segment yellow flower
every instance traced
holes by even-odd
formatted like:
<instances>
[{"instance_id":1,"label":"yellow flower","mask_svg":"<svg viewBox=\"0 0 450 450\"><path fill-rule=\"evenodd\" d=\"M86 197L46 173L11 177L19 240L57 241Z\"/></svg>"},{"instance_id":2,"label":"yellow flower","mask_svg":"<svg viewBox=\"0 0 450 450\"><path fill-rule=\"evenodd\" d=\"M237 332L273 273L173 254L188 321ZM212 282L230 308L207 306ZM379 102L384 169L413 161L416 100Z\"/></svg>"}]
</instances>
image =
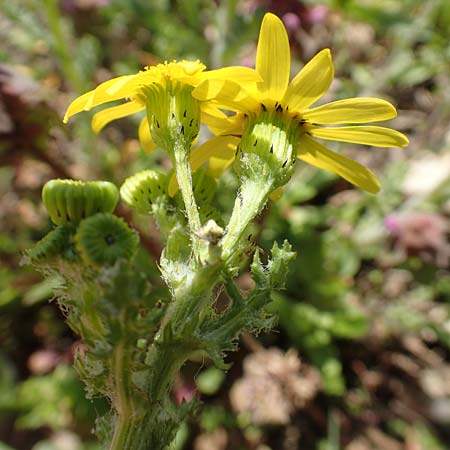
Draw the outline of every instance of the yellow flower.
<instances>
[{"instance_id":1,"label":"yellow flower","mask_svg":"<svg viewBox=\"0 0 450 450\"><path fill-rule=\"evenodd\" d=\"M156 145L151 135L148 119L149 110L151 114L153 105L146 104L145 88L156 83L164 88L167 84L179 83L193 88L206 80L231 78L243 83L254 82L260 78L253 69L241 67L229 67L211 71L205 71L205 66L199 61L175 61L148 67L136 74L117 77L102 83L94 89L75 99L70 105L64 117L65 124L70 117L82 111L88 111L97 106L110 102L120 100L126 100L124 103L108 108L96 113L93 117L92 122L93 131L97 133L111 121L125 117L146 109L148 114L142 119L139 128L139 138L145 151L151 151L155 149ZM222 118L226 116L208 101L200 102L202 119L210 117Z\"/></svg>"},{"instance_id":2,"label":"yellow flower","mask_svg":"<svg viewBox=\"0 0 450 450\"><path fill-rule=\"evenodd\" d=\"M242 136L247 125L254 123L255 118L267 112L276 113L287 122L294 120L299 124L298 158L319 168L335 173L362 189L374 193L379 190L379 182L371 171L352 160L330 150L318 142L314 138L339 141L384 147L404 147L408 145L408 138L399 132L388 128L376 126L364 126L322 127L326 125L355 124L387 120L396 116L396 109L387 101L374 98L355 98L336 101L314 108L309 108L326 93L334 77L334 70L329 49L324 49L305 65L290 83L290 49L286 31L280 19L275 15L268 13L264 17L260 33L256 57L256 70L262 80L251 85L243 86L231 80L217 79L205 80L194 89L193 96L203 101L209 100L219 107L237 112L235 116L229 118L209 117L207 123L211 130L218 135L190 156L197 166L209 159L210 170L214 173L218 173L231 164L238 141L237 136Z\"/></svg>"}]
</instances>

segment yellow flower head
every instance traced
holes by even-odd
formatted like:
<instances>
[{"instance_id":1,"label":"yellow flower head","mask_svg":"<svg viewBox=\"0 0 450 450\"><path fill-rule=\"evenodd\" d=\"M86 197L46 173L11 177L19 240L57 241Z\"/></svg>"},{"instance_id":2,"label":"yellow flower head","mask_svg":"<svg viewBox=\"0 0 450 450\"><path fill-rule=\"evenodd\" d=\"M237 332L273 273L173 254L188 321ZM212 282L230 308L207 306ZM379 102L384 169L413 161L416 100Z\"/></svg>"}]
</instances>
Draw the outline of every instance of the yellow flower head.
<instances>
[{"instance_id":1,"label":"yellow flower head","mask_svg":"<svg viewBox=\"0 0 450 450\"><path fill-rule=\"evenodd\" d=\"M125 100L122 104L108 108L96 113L93 117L92 122L93 131L97 133L111 121L125 117L143 110L147 108L147 114L142 120L139 127L139 138L145 151L153 151L156 147L150 132L148 117L152 109L159 106L146 103L145 88L156 84L162 88L177 83L194 88L202 82L211 79L227 79L232 78L243 83L253 82L259 79L258 75L251 69L240 67L231 67L210 71L205 71L205 66L199 61L188 61L184 60L179 62L173 61L148 67L134 75L121 76L102 83L94 89L75 99L70 105L64 117L65 124L70 117L82 111L88 111L95 107L112 101ZM222 113L208 101L200 102L201 117L225 117Z\"/></svg>"},{"instance_id":2,"label":"yellow flower head","mask_svg":"<svg viewBox=\"0 0 450 450\"><path fill-rule=\"evenodd\" d=\"M209 127L218 136L193 153L191 159L196 166L209 159L210 170L217 173L231 164L235 155L234 151L247 126L255 121L258 116L270 114L278 115L278 120L296 121L298 128L298 158L317 167L335 173L362 189L374 193L379 190L379 182L371 171L352 160L329 150L313 138L348 142L383 147L404 147L409 144L406 136L392 129L376 126L360 126L326 127L321 125L357 124L387 120L396 116L396 109L387 101L374 98L355 98L336 101L314 108L310 107L325 94L330 86L334 76L334 69L329 49L324 49L305 65L290 83L290 51L287 33L280 19L274 15L269 13L264 16L261 28L256 57L256 71L262 80L251 85L243 86L231 80L215 79L205 80L194 89L193 95L200 100L209 100L219 107L237 112L236 116L226 119L210 116L207 121Z\"/></svg>"}]
</instances>

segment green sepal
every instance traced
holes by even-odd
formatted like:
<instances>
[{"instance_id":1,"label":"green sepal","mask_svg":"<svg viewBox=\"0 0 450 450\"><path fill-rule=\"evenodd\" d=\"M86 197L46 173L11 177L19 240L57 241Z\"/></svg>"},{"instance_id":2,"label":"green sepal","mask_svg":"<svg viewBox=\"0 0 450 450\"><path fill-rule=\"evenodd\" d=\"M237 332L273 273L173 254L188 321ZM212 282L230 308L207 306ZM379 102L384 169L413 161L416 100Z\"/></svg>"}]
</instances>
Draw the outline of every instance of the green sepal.
<instances>
[{"instance_id":1,"label":"green sepal","mask_svg":"<svg viewBox=\"0 0 450 450\"><path fill-rule=\"evenodd\" d=\"M287 183L293 174L297 158L297 152L300 133L298 122L278 109L274 111L264 111L257 114L250 115L246 120L242 137L233 167L236 173L243 179L262 180L267 183L271 183L273 191Z\"/></svg>"},{"instance_id":2,"label":"green sepal","mask_svg":"<svg viewBox=\"0 0 450 450\"><path fill-rule=\"evenodd\" d=\"M193 87L183 83L167 81L164 85L157 83L149 84L141 87L138 95L147 107L147 116L150 127L152 138L157 145L169 151L169 156L172 158L170 151L176 141L182 142L188 151L199 133L200 127L200 102L192 96Z\"/></svg>"},{"instance_id":3,"label":"green sepal","mask_svg":"<svg viewBox=\"0 0 450 450\"><path fill-rule=\"evenodd\" d=\"M85 182L73 180L60 180L58 179L47 182L42 191L42 199L53 223L60 225L71 222L76 223L83 219L99 212L113 212L117 204L119 194L115 185L106 181L99 181Z\"/></svg>"}]
</instances>

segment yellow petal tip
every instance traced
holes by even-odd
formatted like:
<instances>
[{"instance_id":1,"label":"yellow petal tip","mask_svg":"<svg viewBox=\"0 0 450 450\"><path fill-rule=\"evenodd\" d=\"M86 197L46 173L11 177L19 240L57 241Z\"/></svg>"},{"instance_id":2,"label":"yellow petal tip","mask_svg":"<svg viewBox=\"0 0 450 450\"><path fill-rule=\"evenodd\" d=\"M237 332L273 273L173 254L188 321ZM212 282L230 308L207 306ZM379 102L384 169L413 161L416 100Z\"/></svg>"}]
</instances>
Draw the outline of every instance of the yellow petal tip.
<instances>
[{"instance_id":1,"label":"yellow petal tip","mask_svg":"<svg viewBox=\"0 0 450 450\"><path fill-rule=\"evenodd\" d=\"M402 134L402 141L400 147L403 148L408 146L410 142L408 137L407 136Z\"/></svg>"}]
</instances>

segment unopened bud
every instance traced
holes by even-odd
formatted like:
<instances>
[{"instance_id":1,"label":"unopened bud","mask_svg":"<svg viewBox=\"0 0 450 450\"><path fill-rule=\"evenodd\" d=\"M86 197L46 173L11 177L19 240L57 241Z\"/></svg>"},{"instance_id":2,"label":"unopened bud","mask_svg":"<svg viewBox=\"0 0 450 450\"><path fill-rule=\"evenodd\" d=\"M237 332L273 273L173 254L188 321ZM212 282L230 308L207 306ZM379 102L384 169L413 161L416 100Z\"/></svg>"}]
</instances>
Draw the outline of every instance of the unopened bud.
<instances>
[{"instance_id":1,"label":"unopened bud","mask_svg":"<svg viewBox=\"0 0 450 450\"><path fill-rule=\"evenodd\" d=\"M110 182L102 181L85 182L72 180L51 180L45 184L42 193L43 201L53 223L59 225L71 222L76 223L83 219L99 212L113 212L117 204L119 195L116 186Z\"/></svg>"},{"instance_id":2,"label":"unopened bud","mask_svg":"<svg viewBox=\"0 0 450 450\"><path fill-rule=\"evenodd\" d=\"M135 253L137 249L139 239L137 233L129 227L123 219L111 214L104 213L100 213L83 220L80 224L75 235L76 247L85 263L93 266L112 265L119 259L130 259Z\"/></svg>"},{"instance_id":3,"label":"unopened bud","mask_svg":"<svg viewBox=\"0 0 450 450\"><path fill-rule=\"evenodd\" d=\"M129 206L144 214L152 212L155 204L159 205L167 202L168 197L167 193L168 179L167 175L155 170L145 170L134 175L126 179L120 189L121 199Z\"/></svg>"}]
</instances>

